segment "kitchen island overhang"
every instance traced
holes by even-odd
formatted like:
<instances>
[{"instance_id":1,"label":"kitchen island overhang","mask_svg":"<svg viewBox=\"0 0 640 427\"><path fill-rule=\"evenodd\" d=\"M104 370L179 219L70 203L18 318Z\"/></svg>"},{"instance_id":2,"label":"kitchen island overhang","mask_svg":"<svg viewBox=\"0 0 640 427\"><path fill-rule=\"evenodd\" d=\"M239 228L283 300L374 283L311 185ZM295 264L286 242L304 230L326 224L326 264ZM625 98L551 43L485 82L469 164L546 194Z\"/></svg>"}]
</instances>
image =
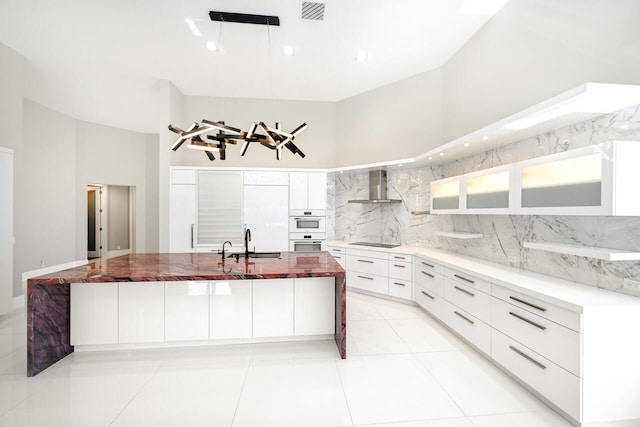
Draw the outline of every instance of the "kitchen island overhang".
<instances>
[{"instance_id":1,"label":"kitchen island overhang","mask_svg":"<svg viewBox=\"0 0 640 427\"><path fill-rule=\"evenodd\" d=\"M95 261L85 265L33 278L28 280L27 307L27 374L32 377L74 351L71 341L71 284L120 284L125 287L128 282L201 282L282 279L333 278L334 296L334 315L333 336L341 358L346 358L346 280L345 271L331 255L325 252L315 253L283 252L279 258L223 259L217 254L201 253L133 254Z\"/></svg>"}]
</instances>

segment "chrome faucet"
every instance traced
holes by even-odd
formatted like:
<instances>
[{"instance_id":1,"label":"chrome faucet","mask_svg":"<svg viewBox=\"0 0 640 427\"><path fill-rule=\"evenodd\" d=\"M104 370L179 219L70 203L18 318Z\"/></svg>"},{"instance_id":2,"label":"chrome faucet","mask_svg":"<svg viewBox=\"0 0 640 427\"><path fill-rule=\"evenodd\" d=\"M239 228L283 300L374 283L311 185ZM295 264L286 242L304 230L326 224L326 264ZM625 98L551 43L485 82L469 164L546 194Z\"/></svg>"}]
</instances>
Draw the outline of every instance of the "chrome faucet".
<instances>
[{"instance_id":1,"label":"chrome faucet","mask_svg":"<svg viewBox=\"0 0 640 427\"><path fill-rule=\"evenodd\" d=\"M228 243L231 248L232 244L230 241L225 241L222 246L222 250L217 252L219 253L217 254L221 254L221 257L223 261L225 258L225 245Z\"/></svg>"},{"instance_id":2,"label":"chrome faucet","mask_svg":"<svg viewBox=\"0 0 640 427\"><path fill-rule=\"evenodd\" d=\"M251 232L249 228L247 227L245 230L244 236L245 250L245 259L249 259L249 255L248 242L251 241Z\"/></svg>"}]
</instances>

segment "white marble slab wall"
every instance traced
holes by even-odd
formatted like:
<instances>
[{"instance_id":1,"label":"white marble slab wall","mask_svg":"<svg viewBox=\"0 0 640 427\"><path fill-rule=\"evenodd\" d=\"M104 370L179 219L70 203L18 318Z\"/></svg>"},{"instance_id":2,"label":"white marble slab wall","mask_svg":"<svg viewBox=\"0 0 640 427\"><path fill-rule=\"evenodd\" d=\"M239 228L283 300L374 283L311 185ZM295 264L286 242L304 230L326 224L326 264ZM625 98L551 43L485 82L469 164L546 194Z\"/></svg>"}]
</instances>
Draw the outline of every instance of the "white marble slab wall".
<instances>
[{"instance_id":1,"label":"white marble slab wall","mask_svg":"<svg viewBox=\"0 0 640 427\"><path fill-rule=\"evenodd\" d=\"M624 292L622 285L625 278L640 280L640 262L613 262L525 249L521 244L526 241L553 241L640 251L640 217L626 217L499 215L411 215L411 210L427 210L429 202L429 181L612 140L640 140L640 106L634 106L621 111L547 133L439 166L428 168L388 169L388 197L403 199L401 204L380 206L347 204L347 200L367 197L368 171L355 171L331 174L330 200L336 239L377 241L406 244L420 243L487 260L611 290ZM434 231L449 230L483 233L484 239L460 240L434 236Z\"/></svg>"}]
</instances>

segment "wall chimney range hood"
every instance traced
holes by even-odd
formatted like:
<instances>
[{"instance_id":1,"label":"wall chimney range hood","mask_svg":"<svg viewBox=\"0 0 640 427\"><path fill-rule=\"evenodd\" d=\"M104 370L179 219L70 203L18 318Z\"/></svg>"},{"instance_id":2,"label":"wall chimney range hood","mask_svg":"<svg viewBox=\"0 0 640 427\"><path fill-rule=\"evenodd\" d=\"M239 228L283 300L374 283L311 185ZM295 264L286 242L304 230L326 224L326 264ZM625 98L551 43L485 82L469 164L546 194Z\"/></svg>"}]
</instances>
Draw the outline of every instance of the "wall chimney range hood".
<instances>
[{"instance_id":1,"label":"wall chimney range hood","mask_svg":"<svg viewBox=\"0 0 640 427\"><path fill-rule=\"evenodd\" d=\"M348 203L360 203L364 204L371 203L398 203L402 200L394 199L387 199L387 171L383 169L369 170L369 198L364 200L348 200Z\"/></svg>"}]
</instances>

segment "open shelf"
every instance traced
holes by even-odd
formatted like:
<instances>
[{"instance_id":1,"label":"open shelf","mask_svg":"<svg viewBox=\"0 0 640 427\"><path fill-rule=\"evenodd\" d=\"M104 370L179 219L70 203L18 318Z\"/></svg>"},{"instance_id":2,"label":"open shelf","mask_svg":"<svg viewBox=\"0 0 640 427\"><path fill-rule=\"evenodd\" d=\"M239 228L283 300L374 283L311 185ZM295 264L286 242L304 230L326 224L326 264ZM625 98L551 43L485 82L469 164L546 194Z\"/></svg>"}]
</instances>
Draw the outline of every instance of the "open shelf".
<instances>
[{"instance_id":1,"label":"open shelf","mask_svg":"<svg viewBox=\"0 0 640 427\"><path fill-rule=\"evenodd\" d=\"M426 215L430 214L430 211L428 210L423 210L419 211L411 211L411 214L414 215Z\"/></svg>"},{"instance_id":2,"label":"open shelf","mask_svg":"<svg viewBox=\"0 0 640 427\"><path fill-rule=\"evenodd\" d=\"M460 232L440 232L438 231L434 233L436 236L453 238L458 239L472 239L483 238L483 234L474 233Z\"/></svg>"},{"instance_id":3,"label":"open shelf","mask_svg":"<svg viewBox=\"0 0 640 427\"><path fill-rule=\"evenodd\" d=\"M616 249L597 247L585 246L574 244L547 242L524 242L523 246L526 248L564 254L588 257L610 261L633 261L640 260L640 251L632 251Z\"/></svg>"}]
</instances>

